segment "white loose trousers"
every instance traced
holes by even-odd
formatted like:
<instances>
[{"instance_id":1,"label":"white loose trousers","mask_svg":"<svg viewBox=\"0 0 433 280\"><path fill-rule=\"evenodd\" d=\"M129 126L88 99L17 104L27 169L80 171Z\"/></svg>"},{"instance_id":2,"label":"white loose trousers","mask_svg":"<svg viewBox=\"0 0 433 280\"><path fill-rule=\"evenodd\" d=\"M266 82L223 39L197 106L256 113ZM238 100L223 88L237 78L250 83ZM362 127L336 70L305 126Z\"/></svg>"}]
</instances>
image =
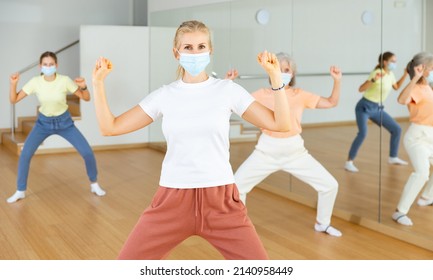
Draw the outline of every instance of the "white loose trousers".
<instances>
[{"instance_id":1,"label":"white loose trousers","mask_svg":"<svg viewBox=\"0 0 433 280\"><path fill-rule=\"evenodd\" d=\"M331 218L334 205L338 190L338 183L332 175L314 158L307 151L304 146L304 141L300 134L286 138L275 138L262 133L253 152L238 169L235 174L235 181L239 191L241 200L246 203L246 194L269 175L280 170L287 172L314 188L318 192L317 215L317 222L324 225L329 225Z\"/></svg>"}]
</instances>

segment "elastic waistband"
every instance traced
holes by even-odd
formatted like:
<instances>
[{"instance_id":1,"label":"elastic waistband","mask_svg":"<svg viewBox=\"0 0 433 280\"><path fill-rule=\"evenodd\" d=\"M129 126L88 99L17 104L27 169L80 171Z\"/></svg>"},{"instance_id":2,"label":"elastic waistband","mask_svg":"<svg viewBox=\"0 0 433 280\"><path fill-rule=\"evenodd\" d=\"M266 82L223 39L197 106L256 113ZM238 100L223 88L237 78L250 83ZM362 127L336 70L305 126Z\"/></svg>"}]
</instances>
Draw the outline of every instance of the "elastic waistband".
<instances>
[{"instance_id":1,"label":"elastic waistband","mask_svg":"<svg viewBox=\"0 0 433 280\"><path fill-rule=\"evenodd\" d=\"M303 142L303 140L300 134L298 134L288 137L281 138L277 137L273 137L268 135L264 133L262 133L259 138L259 142L268 143L274 145L283 145L292 144L296 143Z\"/></svg>"},{"instance_id":2,"label":"elastic waistband","mask_svg":"<svg viewBox=\"0 0 433 280\"><path fill-rule=\"evenodd\" d=\"M421 130L427 133L429 136L433 136L433 126L419 124L413 123L411 123L409 128L419 130Z\"/></svg>"}]
</instances>

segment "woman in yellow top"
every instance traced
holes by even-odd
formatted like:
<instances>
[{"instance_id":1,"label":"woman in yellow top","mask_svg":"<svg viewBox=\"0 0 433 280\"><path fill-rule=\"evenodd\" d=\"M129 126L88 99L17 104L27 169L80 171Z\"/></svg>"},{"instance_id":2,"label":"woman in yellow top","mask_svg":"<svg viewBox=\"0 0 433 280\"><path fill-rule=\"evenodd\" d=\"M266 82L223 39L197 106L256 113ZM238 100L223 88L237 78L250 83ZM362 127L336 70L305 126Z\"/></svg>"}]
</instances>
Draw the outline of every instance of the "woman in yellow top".
<instances>
[{"instance_id":1,"label":"woman in yellow top","mask_svg":"<svg viewBox=\"0 0 433 280\"><path fill-rule=\"evenodd\" d=\"M385 52L379 56L378 64L370 74L368 78L359 88L359 92L364 92L363 96L357 104L355 109L357 126L359 131L351 146L347 160L345 164L345 170L352 172L358 172L358 169L353 162L367 134L367 123L369 119L378 125L384 127L391 133L389 158L388 162L391 164L407 165L407 162L398 158L398 151L401 133L401 128L393 118L384 111L382 103L385 101L392 89L399 90L407 75L406 71L397 82L393 71L396 67L396 55L390 52Z\"/></svg>"},{"instance_id":2,"label":"woman in yellow top","mask_svg":"<svg viewBox=\"0 0 433 280\"><path fill-rule=\"evenodd\" d=\"M410 176L404 188L396 210L392 216L393 220L403 225L410 226L413 224L411 220L407 215L408 211L424 185L427 184L421 196L416 203L420 206L433 206L433 175L429 179L430 167L433 163L433 91L429 84L433 82L433 54L424 52L415 55L407 67L407 71L411 79L410 83L403 89L398 98L399 103L408 106L410 117L410 126L407 131L404 138L404 145L413 166L414 171Z\"/></svg>"},{"instance_id":3,"label":"woman in yellow top","mask_svg":"<svg viewBox=\"0 0 433 280\"><path fill-rule=\"evenodd\" d=\"M39 100L40 106L37 122L28 136L25 142L19 161L17 181L17 190L12 196L7 199L8 204L24 198L26 189L30 163L32 157L39 146L45 139L52 135L57 135L61 136L71 143L78 151L85 161L88 176L91 183L91 192L99 196L105 195L105 191L101 188L97 182L97 172L96 161L92 150L85 138L75 126L68 109L66 97L69 92L73 93L81 99L89 102L90 96L84 78L76 78L74 82L68 77L56 73L58 64L56 54L51 52L44 52L40 57L40 63L41 75L33 78L23 86L19 92L16 90L20 75L16 73L10 76L10 102L14 104L20 101L29 95L35 94Z\"/></svg>"}]
</instances>

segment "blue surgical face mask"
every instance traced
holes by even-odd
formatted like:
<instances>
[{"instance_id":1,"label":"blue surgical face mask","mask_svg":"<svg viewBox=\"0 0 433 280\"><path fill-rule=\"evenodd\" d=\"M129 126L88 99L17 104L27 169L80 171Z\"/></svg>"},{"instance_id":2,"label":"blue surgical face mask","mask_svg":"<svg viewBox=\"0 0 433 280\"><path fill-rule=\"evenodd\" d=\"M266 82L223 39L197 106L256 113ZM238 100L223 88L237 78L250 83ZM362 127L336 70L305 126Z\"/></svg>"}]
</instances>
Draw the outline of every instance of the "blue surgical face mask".
<instances>
[{"instance_id":1,"label":"blue surgical face mask","mask_svg":"<svg viewBox=\"0 0 433 280\"><path fill-rule=\"evenodd\" d=\"M281 73L282 80L285 85L289 85L290 81L291 83L292 78L292 74L290 73Z\"/></svg>"},{"instance_id":2,"label":"blue surgical face mask","mask_svg":"<svg viewBox=\"0 0 433 280\"><path fill-rule=\"evenodd\" d=\"M56 73L56 66L42 66L41 68L41 72L46 76L50 76Z\"/></svg>"},{"instance_id":3,"label":"blue surgical face mask","mask_svg":"<svg viewBox=\"0 0 433 280\"><path fill-rule=\"evenodd\" d=\"M428 77L427 76L427 80L429 83L433 83L433 71L430 71Z\"/></svg>"},{"instance_id":4,"label":"blue surgical face mask","mask_svg":"<svg viewBox=\"0 0 433 280\"><path fill-rule=\"evenodd\" d=\"M396 63L392 62L388 64L388 69L391 71L397 68L395 67L397 66Z\"/></svg>"},{"instance_id":5,"label":"blue surgical face mask","mask_svg":"<svg viewBox=\"0 0 433 280\"><path fill-rule=\"evenodd\" d=\"M180 53L179 51L180 57L179 62L180 64L185 70L186 71L193 76L196 76L205 70L206 66L210 63L210 53L208 52L196 54Z\"/></svg>"}]
</instances>

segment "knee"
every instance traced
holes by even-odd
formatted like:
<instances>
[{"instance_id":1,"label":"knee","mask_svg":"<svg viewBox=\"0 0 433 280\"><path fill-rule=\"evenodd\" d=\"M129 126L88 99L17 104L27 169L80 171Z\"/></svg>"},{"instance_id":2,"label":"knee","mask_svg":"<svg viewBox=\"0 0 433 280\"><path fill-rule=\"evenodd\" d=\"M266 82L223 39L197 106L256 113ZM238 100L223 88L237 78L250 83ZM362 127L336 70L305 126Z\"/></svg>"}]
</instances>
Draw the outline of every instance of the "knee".
<instances>
[{"instance_id":1,"label":"knee","mask_svg":"<svg viewBox=\"0 0 433 280\"><path fill-rule=\"evenodd\" d=\"M391 134L396 135L400 135L402 130L400 126L396 125L391 131Z\"/></svg>"},{"instance_id":2,"label":"knee","mask_svg":"<svg viewBox=\"0 0 433 280\"><path fill-rule=\"evenodd\" d=\"M88 150L87 150L81 153L82 156L86 161L91 160L95 160L93 151L90 149Z\"/></svg>"},{"instance_id":3,"label":"knee","mask_svg":"<svg viewBox=\"0 0 433 280\"><path fill-rule=\"evenodd\" d=\"M365 130L360 130L357 135L357 138L360 140L364 140L367 135L367 131Z\"/></svg>"},{"instance_id":4,"label":"knee","mask_svg":"<svg viewBox=\"0 0 433 280\"><path fill-rule=\"evenodd\" d=\"M30 161L34 154L34 152L30 152L25 150L26 149L23 149L20 155L20 161Z\"/></svg>"},{"instance_id":5,"label":"knee","mask_svg":"<svg viewBox=\"0 0 433 280\"><path fill-rule=\"evenodd\" d=\"M318 188L318 192L322 193L326 193L330 194L333 193L337 193L339 185L337 181L334 177L330 177L325 179L321 182L321 187Z\"/></svg>"},{"instance_id":6,"label":"knee","mask_svg":"<svg viewBox=\"0 0 433 280\"><path fill-rule=\"evenodd\" d=\"M328 183L328 191L331 192L338 192L339 185L337 181L336 181L334 177L333 180Z\"/></svg>"},{"instance_id":7,"label":"knee","mask_svg":"<svg viewBox=\"0 0 433 280\"><path fill-rule=\"evenodd\" d=\"M411 174L411 178L412 176L413 178L418 180L424 182L424 183L428 181L429 177L429 173L424 171L417 171L419 172L414 172Z\"/></svg>"}]
</instances>

